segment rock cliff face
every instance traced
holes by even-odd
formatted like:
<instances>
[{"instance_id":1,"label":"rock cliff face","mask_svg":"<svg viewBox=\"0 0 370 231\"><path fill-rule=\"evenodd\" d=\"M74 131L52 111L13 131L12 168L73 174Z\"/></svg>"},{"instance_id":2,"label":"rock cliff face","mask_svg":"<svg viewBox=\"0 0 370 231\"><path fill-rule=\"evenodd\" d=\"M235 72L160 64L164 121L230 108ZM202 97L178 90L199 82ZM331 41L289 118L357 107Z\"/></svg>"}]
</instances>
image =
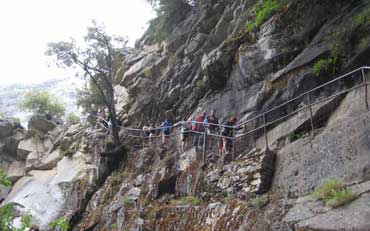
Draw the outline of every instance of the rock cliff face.
<instances>
[{"instance_id":1,"label":"rock cliff face","mask_svg":"<svg viewBox=\"0 0 370 231\"><path fill-rule=\"evenodd\" d=\"M104 131L79 127L62 128L45 121L35 121L27 133L4 121L0 123L0 138L1 164L16 185L10 190L1 191L0 196L6 197L4 203L15 202L20 213L29 212L33 217L33 222L43 230L47 230L47 224L58 217L64 217L70 224L72 230L133 230L187 230L237 231L248 230L370 230L368 219L369 209L365 202L370 196L369 176L370 162L370 117L368 112L369 88L361 87L342 94L337 94L361 81L362 72L355 72L347 80L338 81L291 102L265 115L267 140L263 131L258 130L236 141L237 157L231 162L230 155L216 156L214 151L207 151L204 164L201 150L192 148L180 153L178 139L174 137L170 146L149 145L128 137L125 129L120 132L127 151L121 150L115 157L101 157L98 153L110 147ZM246 30L247 22L254 22L258 10L255 6L267 1L248 1L204 0L185 10L183 20L175 24L166 41L153 45L150 30L125 57L115 76L118 113L125 125L136 127L159 123L166 117L174 121L195 116L199 111L215 109L222 122L234 114L242 122L331 80L335 76L369 63L370 2L366 1L292 0L281 3L280 9L270 12L262 24L251 30ZM315 187L332 178L339 178L360 198L345 206L333 209L309 196ZM260 117L247 124L238 134L257 128L264 123ZM273 123L277 118L293 113ZM310 103L316 103L311 107L305 107ZM367 71L364 78L370 78Z\"/></svg>"},{"instance_id":2,"label":"rock cliff face","mask_svg":"<svg viewBox=\"0 0 370 231\"><path fill-rule=\"evenodd\" d=\"M175 120L193 115L197 108L216 109L220 117L224 119L232 115L245 119L283 102L332 78L334 73L342 73L367 63L369 51L366 29L354 25L357 16L369 6L365 2L359 1L286 1L283 10L269 18L261 27L250 32L246 32L246 23L254 18L252 8L259 1L219 1L203 1L188 14L184 21L177 25L167 41L150 49L142 44L147 49L134 51L123 63L123 71L119 73L120 84L128 94L128 101L119 105L122 109L122 117L127 119L127 123L141 125L148 122L159 122L166 116ZM314 61L335 55L338 59L335 71L316 77L313 71ZM330 91L328 88L324 93L312 95L313 100Z\"/></svg>"}]
</instances>

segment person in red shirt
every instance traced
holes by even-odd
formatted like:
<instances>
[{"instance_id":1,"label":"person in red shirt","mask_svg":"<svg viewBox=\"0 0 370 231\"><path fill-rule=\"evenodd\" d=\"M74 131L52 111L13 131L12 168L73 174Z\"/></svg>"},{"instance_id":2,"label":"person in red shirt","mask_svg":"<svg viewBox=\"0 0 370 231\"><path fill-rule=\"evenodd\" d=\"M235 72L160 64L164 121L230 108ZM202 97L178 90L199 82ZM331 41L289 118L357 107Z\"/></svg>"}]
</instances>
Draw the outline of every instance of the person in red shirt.
<instances>
[{"instance_id":1,"label":"person in red shirt","mask_svg":"<svg viewBox=\"0 0 370 231\"><path fill-rule=\"evenodd\" d=\"M196 120L195 131L198 132L196 136L194 137L196 137L195 142L196 140L195 146L203 146L204 134L200 134L205 132L205 128L206 112L204 112L198 116Z\"/></svg>"}]
</instances>

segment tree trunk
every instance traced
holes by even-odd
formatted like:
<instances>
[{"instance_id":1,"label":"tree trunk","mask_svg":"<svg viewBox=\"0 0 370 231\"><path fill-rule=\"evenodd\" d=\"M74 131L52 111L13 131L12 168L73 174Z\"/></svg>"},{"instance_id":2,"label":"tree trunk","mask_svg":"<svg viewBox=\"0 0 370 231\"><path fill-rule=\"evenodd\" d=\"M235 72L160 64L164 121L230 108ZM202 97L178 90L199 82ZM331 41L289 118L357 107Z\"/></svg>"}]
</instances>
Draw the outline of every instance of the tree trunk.
<instances>
[{"instance_id":1,"label":"tree trunk","mask_svg":"<svg viewBox=\"0 0 370 231\"><path fill-rule=\"evenodd\" d=\"M117 147L120 145L119 132L120 127L119 129L117 118L116 115L116 110L114 105L110 105L109 109L110 113L112 127L111 128L113 138L114 146Z\"/></svg>"}]
</instances>

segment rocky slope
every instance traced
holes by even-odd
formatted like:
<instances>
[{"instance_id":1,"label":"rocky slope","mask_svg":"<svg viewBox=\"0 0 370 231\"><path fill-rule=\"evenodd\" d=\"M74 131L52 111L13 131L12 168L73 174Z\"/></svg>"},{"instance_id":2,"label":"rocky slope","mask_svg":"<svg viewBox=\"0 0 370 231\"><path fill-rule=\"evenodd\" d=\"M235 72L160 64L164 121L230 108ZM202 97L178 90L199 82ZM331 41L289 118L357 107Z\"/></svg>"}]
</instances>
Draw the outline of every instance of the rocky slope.
<instances>
[{"instance_id":1,"label":"rocky slope","mask_svg":"<svg viewBox=\"0 0 370 231\"><path fill-rule=\"evenodd\" d=\"M260 130L237 140L237 158L232 162L229 155L220 158L210 151L204 164L201 150L193 148L183 153L179 151L179 137L174 137L170 146L142 147L142 143L127 136L127 130L121 130L121 137L127 150L122 150L114 157L101 157L98 153L110 147L106 132L77 126L66 128L35 126L28 131L18 130L10 125L4 125L3 148L13 139L14 149L1 148L2 167L11 175L10 166L16 163L24 167L14 167L21 171L14 180L15 184L11 191L5 190L1 195L6 197L5 202L16 202L18 211L31 213L34 224L47 231L47 224L57 217L63 217L70 222L71 230L195 230L316 230L370 230L368 199L370 194L369 177L370 162L369 154L370 120L367 105L370 90L362 87L326 100L321 100L356 84L362 75L355 73L346 81L341 81L311 93L309 99L302 97L268 114L265 119L269 122L298 109L304 108L296 113L268 126L266 130L270 150L265 150L265 138ZM298 0L284 1L280 9L267 17L263 24L247 32L245 26L255 19L254 5L260 1L243 1L209 0L199 2L183 11L184 17L173 25L174 29L165 42L154 44L150 30L124 59L115 76L117 103L120 116L126 125L141 127L145 125L159 123L166 117L173 121L193 117L201 110L215 110L222 121L235 114L241 121L245 121L262 112L330 80L333 76L367 64L370 56L369 37L369 1L320 1ZM309 195L315 187L332 178L339 178L359 197L355 201L339 208L332 209ZM313 67L320 60L328 60L336 59L318 74ZM262 119L257 119L242 129L241 133L262 125ZM309 101L317 103L310 109L305 108ZM313 133L310 124L311 112L313 120ZM49 124L45 121L36 124Z\"/></svg>"}]
</instances>

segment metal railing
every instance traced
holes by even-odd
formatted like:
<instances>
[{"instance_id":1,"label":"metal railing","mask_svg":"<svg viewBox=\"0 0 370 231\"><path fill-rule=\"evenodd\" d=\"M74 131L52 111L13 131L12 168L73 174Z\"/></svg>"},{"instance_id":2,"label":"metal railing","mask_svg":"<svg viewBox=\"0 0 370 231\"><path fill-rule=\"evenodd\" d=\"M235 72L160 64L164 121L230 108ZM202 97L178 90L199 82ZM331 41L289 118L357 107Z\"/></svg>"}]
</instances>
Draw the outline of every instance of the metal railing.
<instances>
[{"instance_id":1,"label":"metal railing","mask_svg":"<svg viewBox=\"0 0 370 231\"><path fill-rule=\"evenodd\" d=\"M320 108L315 110L315 106L319 106L327 101L335 99L342 96L351 91L364 87L365 91L364 97L367 111L369 109L367 91L368 81L367 83L365 72L370 70L370 67L361 67L348 73L331 80L265 111L260 114L241 123L231 126L226 125L192 121L183 121L167 127L171 132L167 135L163 135L163 127L148 128L150 133L155 135L148 135L144 133L143 129L124 127L119 127L129 132L128 136L134 138L148 140L153 139L157 140L164 136L168 141L168 145L176 144L180 142L177 136L181 135L188 134L188 142L192 142L196 146L202 148L203 161L206 161L207 155L207 142L210 138L214 140L216 144L221 142L223 145L232 144L225 147L232 156L233 161L238 153L245 151L246 146L251 146L254 141L262 139L266 150L269 149L269 140L268 133L280 124L282 121L290 119L302 112L306 117L307 113L309 118L303 119L302 125L295 128L293 132L297 130L308 132L314 137L315 125L315 121L318 128L327 118L324 114L321 119L320 116L314 115L314 110L317 114ZM193 130L183 131L173 131L182 126L184 122L189 125L187 126L198 124L204 127L204 131L197 131ZM210 124L217 128L218 133L208 133L207 128ZM329 96L320 97L319 93L323 93L323 88L329 88L328 91L332 91ZM229 128L230 132L229 136L224 136L221 131ZM329 89L333 84L343 84L332 89ZM100 120L109 125L109 122L99 117ZM149 145L155 145L158 143L150 141ZM337 92L340 87L346 88ZM236 133L242 128L242 133ZM238 148L238 143L243 145ZM193 141L198 138L197 142Z\"/></svg>"}]
</instances>

